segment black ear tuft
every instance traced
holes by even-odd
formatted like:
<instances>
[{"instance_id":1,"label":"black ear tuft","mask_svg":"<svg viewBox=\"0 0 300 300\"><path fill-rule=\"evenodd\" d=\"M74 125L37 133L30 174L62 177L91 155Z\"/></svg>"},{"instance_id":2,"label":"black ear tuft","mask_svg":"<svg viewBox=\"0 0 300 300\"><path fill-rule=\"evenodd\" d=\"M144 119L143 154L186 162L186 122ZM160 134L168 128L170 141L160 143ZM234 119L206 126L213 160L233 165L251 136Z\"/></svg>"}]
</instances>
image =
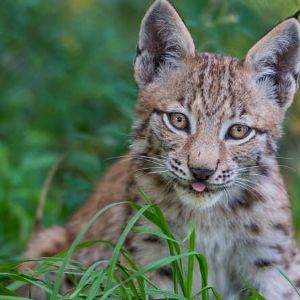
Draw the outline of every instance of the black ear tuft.
<instances>
[{"instance_id":1,"label":"black ear tuft","mask_svg":"<svg viewBox=\"0 0 300 300\"><path fill-rule=\"evenodd\" d=\"M300 13L300 8L295 14L288 18L292 18L299 19Z\"/></svg>"},{"instance_id":2,"label":"black ear tuft","mask_svg":"<svg viewBox=\"0 0 300 300\"><path fill-rule=\"evenodd\" d=\"M134 59L134 66L135 64L137 59L141 54L142 52L139 46L139 44L137 44L136 49L136 51Z\"/></svg>"}]
</instances>

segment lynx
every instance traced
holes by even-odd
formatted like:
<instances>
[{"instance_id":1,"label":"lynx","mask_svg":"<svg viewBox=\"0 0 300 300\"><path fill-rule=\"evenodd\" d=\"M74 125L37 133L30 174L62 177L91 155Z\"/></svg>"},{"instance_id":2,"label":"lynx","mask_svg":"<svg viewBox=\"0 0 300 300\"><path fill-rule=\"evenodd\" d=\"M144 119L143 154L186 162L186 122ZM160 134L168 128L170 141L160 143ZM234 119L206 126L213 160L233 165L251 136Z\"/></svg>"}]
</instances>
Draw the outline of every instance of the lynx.
<instances>
[{"instance_id":1,"label":"lynx","mask_svg":"<svg viewBox=\"0 0 300 300\"><path fill-rule=\"evenodd\" d=\"M171 228L178 238L184 238L188 233L190 223L196 224L197 234L196 245L198 250L206 255L210 270L209 283L216 288L224 299L242 299L245 282L258 290L266 299L275 300L298 299L296 292L278 270L283 270L299 289L300 285L300 255L295 242L292 226L289 200L276 159L277 143L282 133L282 124L286 110L291 104L297 88L297 82L300 65L300 26L296 16L288 18L277 25L250 49L244 59L214 54L197 52L189 32L173 6L166 0L155 0L142 21L134 65L135 78L139 88L136 112L136 119L133 129L134 138L129 153L112 166L85 204L77 211L65 227L54 227L37 234L29 244L25 254L28 258L52 255L69 246L84 224L101 208L111 203L134 199L140 203L139 189L143 190L164 212ZM116 241L119 235L132 214L131 208L124 205L114 207L92 225L85 238ZM169 254L164 241L142 235L134 235L127 242L126 246L138 263L143 265ZM82 250L76 257L85 264L110 257L111 250L98 245ZM172 290L172 280L170 270L166 269L152 273L152 279L163 289ZM199 280L195 280L194 289L199 290Z\"/></svg>"}]
</instances>

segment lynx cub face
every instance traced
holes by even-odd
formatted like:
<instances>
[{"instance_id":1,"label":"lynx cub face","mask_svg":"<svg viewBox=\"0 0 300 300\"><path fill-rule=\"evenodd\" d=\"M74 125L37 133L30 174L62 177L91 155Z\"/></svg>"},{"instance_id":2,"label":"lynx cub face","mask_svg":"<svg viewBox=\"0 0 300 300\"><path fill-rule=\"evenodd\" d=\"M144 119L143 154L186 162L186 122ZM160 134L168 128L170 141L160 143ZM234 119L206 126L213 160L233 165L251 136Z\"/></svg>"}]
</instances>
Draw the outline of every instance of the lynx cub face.
<instances>
[{"instance_id":1,"label":"lynx cub face","mask_svg":"<svg viewBox=\"0 0 300 300\"><path fill-rule=\"evenodd\" d=\"M193 208L206 208L218 203L229 205L232 198L237 197L243 189L250 190L263 179L268 177L269 172L275 164L274 155L278 139L281 135L281 126L285 112L291 103L296 90L300 59L300 26L295 18L287 19L278 25L249 50L244 60L218 55L197 52L190 34L175 10L168 1L162 0L155 2L143 19L135 62L135 76L140 88L140 92L137 107L137 121L134 128L135 140L132 146L133 155L141 159L141 173L151 174L160 178L166 183L167 189L173 189L182 202Z\"/></svg>"}]
</instances>

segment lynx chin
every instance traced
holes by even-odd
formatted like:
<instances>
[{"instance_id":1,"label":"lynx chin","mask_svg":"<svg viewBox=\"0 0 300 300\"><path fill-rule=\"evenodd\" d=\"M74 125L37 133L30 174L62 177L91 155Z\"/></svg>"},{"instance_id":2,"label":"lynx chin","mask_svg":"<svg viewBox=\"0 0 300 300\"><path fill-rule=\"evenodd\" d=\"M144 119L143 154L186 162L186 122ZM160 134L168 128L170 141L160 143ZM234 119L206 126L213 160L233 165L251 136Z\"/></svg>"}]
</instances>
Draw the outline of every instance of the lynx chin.
<instances>
[{"instance_id":1,"label":"lynx chin","mask_svg":"<svg viewBox=\"0 0 300 300\"><path fill-rule=\"evenodd\" d=\"M140 203L139 189L143 190L163 210L174 233L182 240L187 234L191 223L196 224L197 238L197 250L206 255L210 272L209 283L217 289L224 300L243 299L247 296L244 290L246 284L257 289L268 300L291 300L299 298L290 284L277 270L282 269L299 289L300 287L300 254L295 242L288 197L276 159L277 142L281 136L284 116L295 95L300 64L300 26L296 17L288 18L277 25L252 47L243 59L215 54L197 52L191 35L173 6L166 0L156 0L149 9L142 21L134 64L134 75L139 88L133 132L133 142L127 155L115 163L100 182L91 196L64 227L57 226L43 231L32 238L24 255L28 257L37 257L53 255L69 246L84 224L101 208L111 203L134 199ZM101 239L115 242L133 212L130 207L124 205L114 207L96 221L85 236L87 240ZM139 264L144 265L169 254L164 240L136 234L127 239L126 246ZM103 246L96 245L85 249L76 254L76 258L86 265L98 260L110 258L111 250ZM151 277L162 289L173 290L172 275L169 268L152 273ZM200 283L195 276L194 291L200 290Z\"/></svg>"}]
</instances>

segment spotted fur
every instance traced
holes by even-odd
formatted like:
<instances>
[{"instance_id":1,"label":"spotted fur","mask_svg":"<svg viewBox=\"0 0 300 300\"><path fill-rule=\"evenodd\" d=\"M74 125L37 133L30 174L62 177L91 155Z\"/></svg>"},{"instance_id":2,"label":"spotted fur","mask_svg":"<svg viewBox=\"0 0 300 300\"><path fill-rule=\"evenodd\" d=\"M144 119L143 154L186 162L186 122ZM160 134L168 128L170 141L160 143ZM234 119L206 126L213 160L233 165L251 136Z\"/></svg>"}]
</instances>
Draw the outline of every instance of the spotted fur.
<instances>
[{"instance_id":1,"label":"spotted fur","mask_svg":"<svg viewBox=\"0 0 300 300\"><path fill-rule=\"evenodd\" d=\"M139 200L138 188L142 188L147 195L162 208L171 227L177 237L182 240L187 234L191 223L196 225L198 235L196 241L197 250L205 254L208 260L210 274L209 283L219 291L224 300L243 299L245 286L257 288L268 300L299 299L292 287L277 269L283 269L299 289L300 279L300 255L297 248L292 227L289 201L276 159L277 142L281 135L282 122L286 110L291 103L296 90L300 63L300 27L296 18L290 18L280 23L251 48L244 59L240 59L221 55L197 52L190 34L174 8L167 0L156 0L143 19L134 65L135 75L139 88L135 123L133 129L134 140L129 154L114 165L85 204L73 217L63 230L66 242L38 244L34 238L25 255L34 257L56 253L72 241L83 225L98 210L108 204L124 200ZM125 205L115 207L94 223L85 239L107 239L115 241L132 213L130 208ZM125 244L138 262L143 265L168 254L165 241L151 236L132 235ZM86 263L109 257L112 250L97 246L80 251L77 258ZM153 280L163 288L172 290L172 272L169 267L151 274ZM240 141L228 137L228 131L233 124L246 124L251 130L249 135ZM168 113L177 112L185 115L190 124L185 130L178 130L169 122ZM191 169L212 170L211 175L205 177L205 191L200 193L193 188L193 183L198 180ZM199 274L195 274L196 278L194 286L195 292L200 289ZM37 239L47 236L42 232Z\"/></svg>"}]
</instances>

